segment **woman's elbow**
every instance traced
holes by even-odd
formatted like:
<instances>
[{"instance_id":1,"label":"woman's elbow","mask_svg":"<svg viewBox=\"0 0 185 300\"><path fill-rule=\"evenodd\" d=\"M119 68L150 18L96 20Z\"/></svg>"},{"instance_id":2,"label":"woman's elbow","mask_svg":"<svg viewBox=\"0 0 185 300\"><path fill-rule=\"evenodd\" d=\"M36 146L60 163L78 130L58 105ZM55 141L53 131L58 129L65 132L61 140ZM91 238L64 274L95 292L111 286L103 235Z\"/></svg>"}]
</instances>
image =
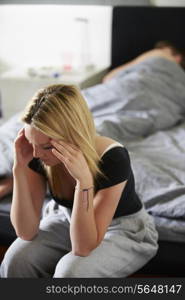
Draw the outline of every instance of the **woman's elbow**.
<instances>
[{"instance_id":1,"label":"woman's elbow","mask_svg":"<svg viewBox=\"0 0 185 300\"><path fill-rule=\"evenodd\" d=\"M86 257L89 256L89 255L91 251L83 249L84 250L77 249L79 250L75 249L72 249L72 254L76 256Z\"/></svg>"},{"instance_id":2,"label":"woman's elbow","mask_svg":"<svg viewBox=\"0 0 185 300\"><path fill-rule=\"evenodd\" d=\"M80 256L85 257L90 255L90 254L98 245L95 246L86 248L82 247L83 248L78 248L72 247L72 254L74 254L76 256Z\"/></svg>"},{"instance_id":3,"label":"woman's elbow","mask_svg":"<svg viewBox=\"0 0 185 300\"><path fill-rule=\"evenodd\" d=\"M90 253L97 247L93 247L83 248L85 247L81 248L78 248L72 247L72 254L74 254L76 256L80 256L85 257L90 255Z\"/></svg>"},{"instance_id":4,"label":"woman's elbow","mask_svg":"<svg viewBox=\"0 0 185 300\"><path fill-rule=\"evenodd\" d=\"M23 240L27 241L31 241L36 237L38 233L30 234L23 234L19 232L16 231L16 233L17 237L18 237Z\"/></svg>"}]
</instances>

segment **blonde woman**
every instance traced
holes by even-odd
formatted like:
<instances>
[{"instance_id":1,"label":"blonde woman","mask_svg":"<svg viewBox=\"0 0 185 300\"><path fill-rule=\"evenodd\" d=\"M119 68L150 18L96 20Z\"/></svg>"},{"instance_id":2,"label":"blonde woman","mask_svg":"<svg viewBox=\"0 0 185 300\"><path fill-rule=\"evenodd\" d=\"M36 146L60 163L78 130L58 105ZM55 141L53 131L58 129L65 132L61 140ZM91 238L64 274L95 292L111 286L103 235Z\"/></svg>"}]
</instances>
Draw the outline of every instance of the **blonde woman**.
<instances>
[{"instance_id":1,"label":"blonde woman","mask_svg":"<svg viewBox=\"0 0 185 300\"><path fill-rule=\"evenodd\" d=\"M13 170L14 183L11 213L11 220L18 237L7 251L1 266L1 277L56 277L60 278L71 277L126 277L140 268L156 254L158 237L152 220L145 210L140 200L135 192L134 179L127 150L123 145L107 137L97 135L92 117L87 105L80 92L75 86L53 85L40 90L32 99L24 114L23 119L25 126L19 133L15 141L15 156ZM46 192L47 183L53 199L46 207L44 216L41 221L41 211Z\"/></svg>"}]
</instances>

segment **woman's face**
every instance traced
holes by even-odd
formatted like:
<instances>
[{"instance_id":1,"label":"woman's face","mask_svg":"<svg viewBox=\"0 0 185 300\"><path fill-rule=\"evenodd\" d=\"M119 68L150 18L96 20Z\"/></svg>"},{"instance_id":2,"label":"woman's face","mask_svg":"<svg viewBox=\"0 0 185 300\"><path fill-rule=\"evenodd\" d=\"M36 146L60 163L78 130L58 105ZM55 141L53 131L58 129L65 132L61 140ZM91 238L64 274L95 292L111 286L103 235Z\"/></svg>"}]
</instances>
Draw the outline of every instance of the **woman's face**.
<instances>
[{"instance_id":1,"label":"woman's face","mask_svg":"<svg viewBox=\"0 0 185 300\"><path fill-rule=\"evenodd\" d=\"M54 156L54 155L51 150L52 150L53 147L50 142L52 140L49 137L33 127L33 126L25 124L25 136L29 143L32 145L33 149L33 157L38 158L40 158L45 164L49 166L53 166L58 164L62 162Z\"/></svg>"}]
</instances>

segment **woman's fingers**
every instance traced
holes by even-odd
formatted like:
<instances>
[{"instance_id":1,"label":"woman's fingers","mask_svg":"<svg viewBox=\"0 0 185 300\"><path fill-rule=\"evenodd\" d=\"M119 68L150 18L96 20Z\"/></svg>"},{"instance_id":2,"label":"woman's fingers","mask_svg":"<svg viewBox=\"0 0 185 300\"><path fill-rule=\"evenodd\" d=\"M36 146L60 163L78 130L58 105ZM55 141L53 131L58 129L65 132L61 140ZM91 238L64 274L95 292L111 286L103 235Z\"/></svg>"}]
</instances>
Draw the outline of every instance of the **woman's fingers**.
<instances>
[{"instance_id":1,"label":"woman's fingers","mask_svg":"<svg viewBox=\"0 0 185 300\"><path fill-rule=\"evenodd\" d=\"M22 135L23 133L24 135L24 128L21 128L18 132L18 136Z\"/></svg>"},{"instance_id":2,"label":"woman's fingers","mask_svg":"<svg viewBox=\"0 0 185 300\"><path fill-rule=\"evenodd\" d=\"M77 148L76 147L71 145L70 143L70 145L62 141L59 141L51 140L51 144L60 152L68 156L72 156L76 155L77 151Z\"/></svg>"}]
</instances>

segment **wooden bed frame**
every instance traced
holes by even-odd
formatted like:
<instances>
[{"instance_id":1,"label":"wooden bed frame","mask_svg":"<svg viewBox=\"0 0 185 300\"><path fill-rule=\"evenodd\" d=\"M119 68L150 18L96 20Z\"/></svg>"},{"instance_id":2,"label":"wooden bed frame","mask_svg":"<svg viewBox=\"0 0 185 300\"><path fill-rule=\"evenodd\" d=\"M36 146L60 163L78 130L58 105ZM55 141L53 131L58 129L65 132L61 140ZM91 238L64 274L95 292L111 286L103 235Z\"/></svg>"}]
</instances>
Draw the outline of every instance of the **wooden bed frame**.
<instances>
[{"instance_id":1,"label":"wooden bed frame","mask_svg":"<svg viewBox=\"0 0 185 300\"><path fill-rule=\"evenodd\" d=\"M185 40L183 37L183 33L185 26L185 8L177 7L125 7L114 7L113 12L112 35L112 56L111 69L127 62L142 53L153 48L154 44L158 41L163 40L167 40L173 42L178 48L185 49ZM133 276L144 276L149 277L153 276L160 277L185 277L185 268L183 263L185 250L185 243L161 241L159 241L159 249L157 255L145 266Z\"/></svg>"}]
</instances>

